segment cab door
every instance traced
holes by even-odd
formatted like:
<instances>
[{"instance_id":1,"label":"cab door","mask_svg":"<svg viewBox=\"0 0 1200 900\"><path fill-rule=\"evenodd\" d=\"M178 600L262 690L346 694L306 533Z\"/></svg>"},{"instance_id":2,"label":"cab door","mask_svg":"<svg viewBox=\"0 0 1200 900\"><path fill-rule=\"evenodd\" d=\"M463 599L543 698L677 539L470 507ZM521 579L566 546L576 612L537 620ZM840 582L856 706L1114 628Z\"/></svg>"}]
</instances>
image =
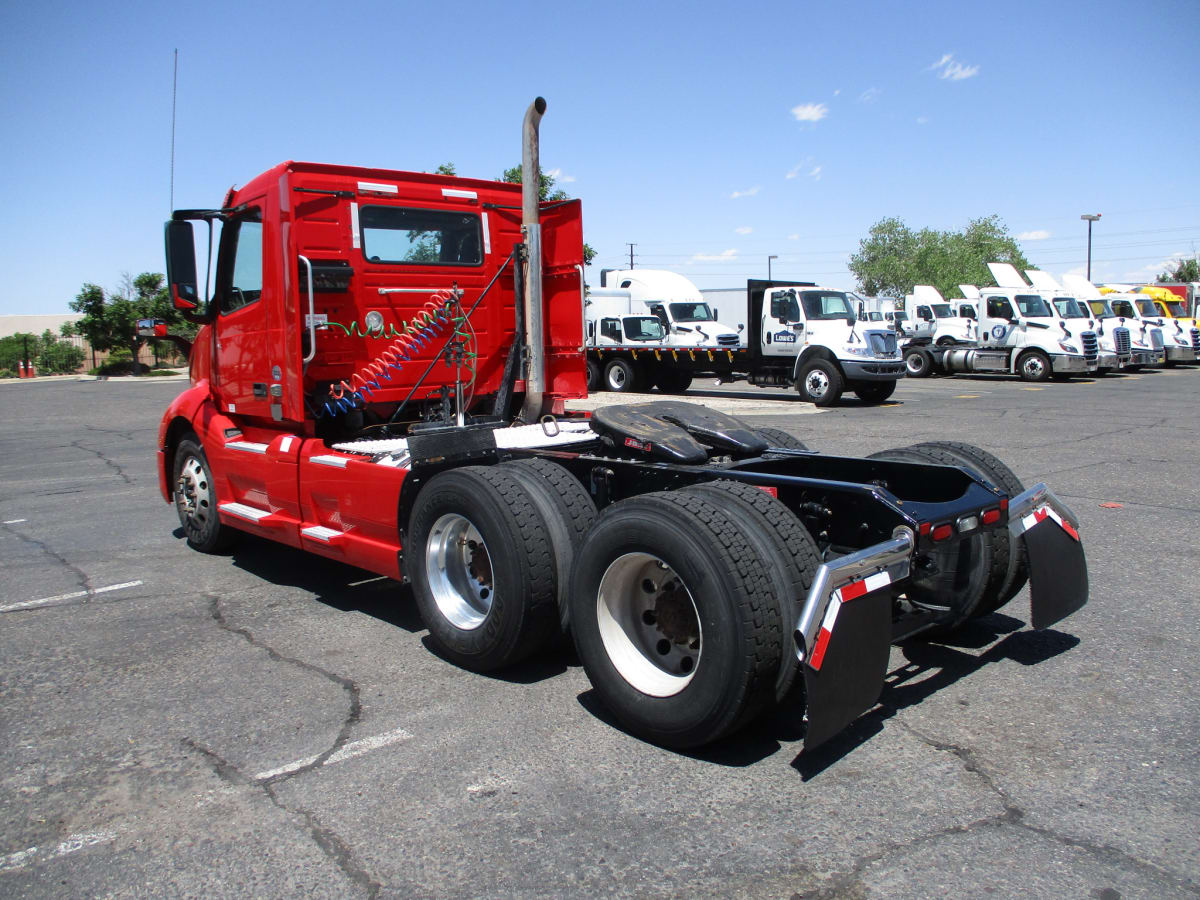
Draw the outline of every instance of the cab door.
<instances>
[{"instance_id":1,"label":"cab door","mask_svg":"<svg viewBox=\"0 0 1200 900\"><path fill-rule=\"evenodd\" d=\"M800 323L801 315L800 308L795 291L788 289L769 292L768 298L764 303L760 330L761 338L760 350L764 357L795 357L799 346L803 344L803 333L804 325Z\"/></svg>"},{"instance_id":2,"label":"cab door","mask_svg":"<svg viewBox=\"0 0 1200 900\"><path fill-rule=\"evenodd\" d=\"M222 230L216 294L216 365L213 376L219 403L223 411L241 416L271 417L269 386L280 381L278 376L272 377L272 358L276 356L270 320L272 307L278 302L273 292L278 289L264 280L264 232L262 208L252 202L247 208L225 224Z\"/></svg>"}]
</instances>

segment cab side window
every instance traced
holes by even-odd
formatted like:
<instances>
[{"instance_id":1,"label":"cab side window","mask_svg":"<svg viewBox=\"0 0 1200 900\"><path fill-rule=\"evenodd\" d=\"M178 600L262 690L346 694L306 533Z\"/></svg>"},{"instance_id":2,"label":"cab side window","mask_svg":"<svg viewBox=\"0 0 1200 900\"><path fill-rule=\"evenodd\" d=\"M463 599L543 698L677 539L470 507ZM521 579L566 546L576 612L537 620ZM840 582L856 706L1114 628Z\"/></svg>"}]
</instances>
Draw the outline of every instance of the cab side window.
<instances>
[{"instance_id":1,"label":"cab side window","mask_svg":"<svg viewBox=\"0 0 1200 900\"><path fill-rule=\"evenodd\" d=\"M1015 319L1015 317L1012 306L1006 298L989 298L987 301L987 310L989 318Z\"/></svg>"},{"instance_id":2,"label":"cab side window","mask_svg":"<svg viewBox=\"0 0 1200 900\"><path fill-rule=\"evenodd\" d=\"M601 335L615 341L620 342L622 338L619 318L606 318L601 320Z\"/></svg>"},{"instance_id":3,"label":"cab side window","mask_svg":"<svg viewBox=\"0 0 1200 900\"><path fill-rule=\"evenodd\" d=\"M220 297L220 309L223 314L237 310L260 299L263 285L262 269L263 253L263 229L260 211L254 211L226 226L230 243L228 251L232 260L231 273L228 284L224 285Z\"/></svg>"}]
</instances>

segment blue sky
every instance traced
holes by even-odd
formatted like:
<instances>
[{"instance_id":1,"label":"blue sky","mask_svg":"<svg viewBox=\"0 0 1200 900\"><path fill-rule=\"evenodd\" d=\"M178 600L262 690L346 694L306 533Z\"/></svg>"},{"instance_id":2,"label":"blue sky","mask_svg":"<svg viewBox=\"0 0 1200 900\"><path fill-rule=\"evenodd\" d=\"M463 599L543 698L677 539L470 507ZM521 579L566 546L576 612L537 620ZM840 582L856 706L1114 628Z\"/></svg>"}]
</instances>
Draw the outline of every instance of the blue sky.
<instances>
[{"instance_id":1,"label":"blue sky","mask_svg":"<svg viewBox=\"0 0 1200 900\"><path fill-rule=\"evenodd\" d=\"M1200 250L1200 195L1197 168L1200 2L973 3L355 3L96 4L47 2L3 5L1 167L9 209L0 221L0 314L63 312L85 281L115 288L123 273L163 270L161 235L169 204L173 49L180 50L174 196L176 207L215 206L230 187L287 158L425 171L451 160L465 176L494 177L519 159L520 118L538 93L550 104L542 128L542 162L584 206L585 238L599 252L589 280L598 284L598 268L625 265L633 241L636 265L676 269L707 288L765 276L768 254L775 275L853 287L845 261L875 221L894 214L913 227L960 228L970 219L997 213L1036 264L1054 273L1083 269L1086 253L1085 213L1103 213L1094 230L1093 269L1097 281L1146 279L1171 257Z\"/></svg>"}]
</instances>

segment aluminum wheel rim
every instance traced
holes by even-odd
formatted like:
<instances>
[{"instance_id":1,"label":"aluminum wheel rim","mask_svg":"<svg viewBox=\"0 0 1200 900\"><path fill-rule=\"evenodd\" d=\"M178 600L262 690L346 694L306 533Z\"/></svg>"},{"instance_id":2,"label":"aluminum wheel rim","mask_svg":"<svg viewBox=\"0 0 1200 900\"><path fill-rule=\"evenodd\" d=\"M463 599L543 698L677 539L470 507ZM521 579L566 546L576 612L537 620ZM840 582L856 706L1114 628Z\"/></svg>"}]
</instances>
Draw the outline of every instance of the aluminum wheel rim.
<instances>
[{"instance_id":1,"label":"aluminum wheel rim","mask_svg":"<svg viewBox=\"0 0 1200 900\"><path fill-rule=\"evenodd\" d=\"M491 610L494 598L494 571L491 557L486 544L476 526L463 515L452 513L441 516L434 524L425 548L426 577L438 609L449 623L462 630L473 630L481 626Z\"/></svg>"},{"instance_id":2,"label":"aluminum wheel rim","mask_svg":"<svg viewBox=\"0 0 1200 900\"><path fill-rule=\"evenodd\" d=\"M658 557L642 552L624 554L612 562L602 577L597 594L597 615L600 637L610 661L624 680L641 693L656 697L668 697L679 693L689 685L699 667L703 640L699 615L690 591L675 571Z\"/></svg>"},{"instance_id":3,"label":"aluminum wheel rim","mask_svg":"<svg viewBox=\"0 0 1200 900\"><path fill-rule=\"evenodd\" d=\"M1026 373L1032 377L1039 377L1045 373L1045 367L1039 357L1035 356L1029 356L1024 363L1024 369Z\"/></svg>"},{"instance_id":4,"label":"aluminum wheel rim","mask_svg":"<svg viewBox=\"0 0 1200 900\"><path fill-rule=\"evenodd\" d=\"M829 379L826 373L818 369L810 372L806 378L806 386L810 395L817 398L823 397L829 388Z\"/></svg>"},{"instance_id":5,"label":"aluminum wheel rim","mask_svg":"<svg viewBox=\"0 0 1200 900\"><path fill-rule=\"evenodd\" d=\"M910 356L906 361L906 365L908 372L913 374L921 372L924 368L924 361L918 357Z\"/></svg>"},{"instance_id":6,"label":"aluminum wheel rim","mask_svg":"<svg viewBox=\"0 0 1200 900\"><path fill-rule=\"evenodd\" d=\"M176 488L176 504L182 524L202 534L207 529L213 514L213 497L210 481L199 458L189 455L182 464Z\"/></svg>"}]
</instances>

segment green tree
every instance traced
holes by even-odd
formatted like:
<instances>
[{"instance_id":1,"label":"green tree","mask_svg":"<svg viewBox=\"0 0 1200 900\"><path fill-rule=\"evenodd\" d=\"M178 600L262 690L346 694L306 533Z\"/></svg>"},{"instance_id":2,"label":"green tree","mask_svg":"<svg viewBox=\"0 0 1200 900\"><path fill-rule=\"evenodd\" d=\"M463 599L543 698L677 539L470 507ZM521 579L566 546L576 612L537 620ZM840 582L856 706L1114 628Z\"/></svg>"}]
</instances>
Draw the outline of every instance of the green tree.
<instances>
[{"instance_id":1,"label":"green tree","mask_svg":"<svg viewBox=\"0 0 1200 900\"><path fill-rule=\"evenodd\" d=\"M539 169L539 200L543 202L556 202L571 199L567 193L561 189L555 187L556 179L552 176ZM522 167L518 165L505 170L499 180L509 183L518 184L523 183ZM590 266L597 252L586 242L583 247L584 264Z\"/></svg>"},{"instance_id":2,"label":"green tree","mask_svg":"<svg viewBox=\"0 0 1200 900\"><path fill-rule=\"evenodd\" d=\"M172 306L165 284L165 276L159 273L143 273L131 279L126 274L120 287L107 296L102 288L92 283L85 283L81 291L70 304L71 309L82 314L81 320L63 326L63 333L83 335L96 350L127 350L135 361L142 345L150 339L138 335L138 319L162 319L173 333L189 338L195 335L196 326L185 321Z\"/></svg>"},{"instance_id":3,"label":"green tree","mask_svg":"<svg viewBox=\"0 0 1200 900\"><path fill-rule=\"evenodd\" d=\"M1196 257L1179 260L1173 268L1168 267L1164 272L1157 276L1157 283L1186 282L1200 282L1200 260Z\"/></svg>"},{"instance_id":4,"label":"green tree","mask_svg":"<svg viewBox=\"0 0 1200 900\"><path fill-rule=\"evenodd\" d=\"M957 285L961 283L988 284L991 280L987 262L1010 262L1020 271L1032 267L1017 242L996 215L970 220L965 229L958 231L941 231L929 228L913 231L899 218L887 217L873 225L867 237L860 241L859 250L850 257L849 268L858 280L859 289L865 294L901 297L909 293L915 284L932 284L945 296L959 296Z\"/></svg>"}]
</instances>

